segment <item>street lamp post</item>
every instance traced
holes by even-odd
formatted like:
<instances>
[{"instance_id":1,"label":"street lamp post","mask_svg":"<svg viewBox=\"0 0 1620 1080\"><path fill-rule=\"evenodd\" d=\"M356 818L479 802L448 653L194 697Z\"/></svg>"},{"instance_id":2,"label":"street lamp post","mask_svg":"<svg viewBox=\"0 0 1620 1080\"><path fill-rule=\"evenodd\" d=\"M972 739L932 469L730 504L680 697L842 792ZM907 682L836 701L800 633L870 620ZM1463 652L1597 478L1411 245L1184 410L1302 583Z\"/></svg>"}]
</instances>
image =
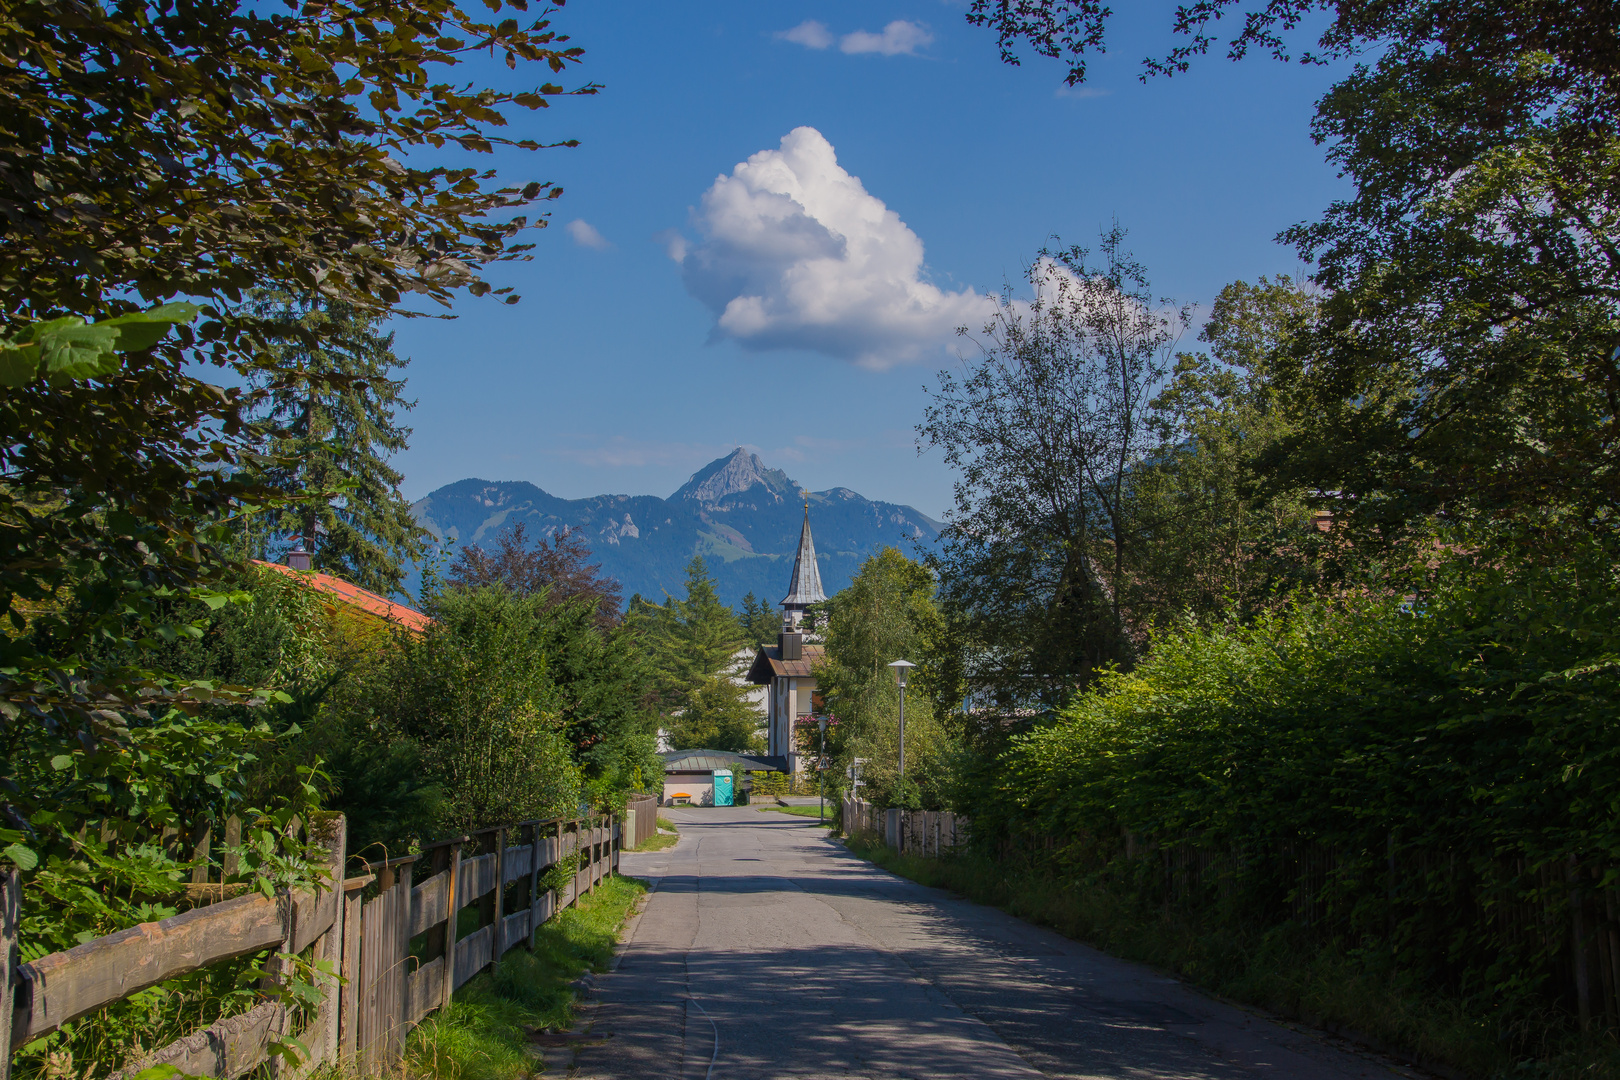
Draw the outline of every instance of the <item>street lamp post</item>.
<instances>
[{"instance_id":1,"label":"street lamp post","mask_svg":"<svg viewBox=\"0 0 1620 1080\"><path fill-rule=\"evenodd\" d=\"M905 717L905 693L909 671L917 665L902 659L886 665L894 670L900 693L899 712L899 744L898 767L899 779L903 781L905 768L905 748L904 739Z\"/></svg>"},{"instance_id":2,"label":"street lamp post","mask_svg":"<svg viewBox=\"0 0 1620 1080\"><path fill-rule=\"evenodd\" d=\"M823 716L817 719L820 735L820 754L818 762L818 782L819 818L824 824L825 814L825 803L824 792L826 759L825 750L825 737L827 726L827 718Z\"/></svg>"}]
</instances>

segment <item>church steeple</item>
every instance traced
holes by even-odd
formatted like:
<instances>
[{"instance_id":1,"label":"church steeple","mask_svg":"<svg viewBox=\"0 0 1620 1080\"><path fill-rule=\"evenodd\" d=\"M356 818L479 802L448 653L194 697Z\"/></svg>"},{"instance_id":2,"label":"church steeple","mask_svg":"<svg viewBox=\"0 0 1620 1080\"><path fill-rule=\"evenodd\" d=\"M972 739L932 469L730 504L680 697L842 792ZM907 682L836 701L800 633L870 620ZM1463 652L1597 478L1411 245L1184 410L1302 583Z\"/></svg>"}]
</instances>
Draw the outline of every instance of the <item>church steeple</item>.
<instances>
[{"instance_id":1,"label":"church steeple","mask_svg":"<svg viewBox=\"0 0 1620 1080\"><path fill-rule=\"evenodd\" d=\"M827 598L823 591L810 526L807 500L799 545L788 594L781 602L784 609L784 621L796 627L801 619L805 608L812 604L825 602Z\"/></svg>"}]
</instances>

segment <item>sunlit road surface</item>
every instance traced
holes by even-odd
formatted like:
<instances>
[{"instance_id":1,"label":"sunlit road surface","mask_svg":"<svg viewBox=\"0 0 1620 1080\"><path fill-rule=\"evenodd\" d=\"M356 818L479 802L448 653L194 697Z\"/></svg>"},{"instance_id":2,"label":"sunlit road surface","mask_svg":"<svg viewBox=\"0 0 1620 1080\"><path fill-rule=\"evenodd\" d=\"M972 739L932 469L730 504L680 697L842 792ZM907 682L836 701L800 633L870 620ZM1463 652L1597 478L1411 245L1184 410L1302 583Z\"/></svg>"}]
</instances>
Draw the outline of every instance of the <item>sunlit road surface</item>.
<instances>
[{"instance_id":1,"label":"sunlit road surface","mask_svg":"<svg viewBox=\"0 0 1620 1080\"><path fill-rule=\"evenodd\" d=\"M681 829L680 843L666 851L623 855L621 872L650 880L654 889L614 972L602 976L581 1018L595 1038L582 1046L567 1073L582 1080L656 1077L739 1080L787 1077L822 1078L1294 1078L1324 1080L1415 1075L1366 1055L1210 999L1155 971L1121 961L995 910L898 878L856 858L812 820L750 808L663 810Z\"/></svg>"}]
</instances>

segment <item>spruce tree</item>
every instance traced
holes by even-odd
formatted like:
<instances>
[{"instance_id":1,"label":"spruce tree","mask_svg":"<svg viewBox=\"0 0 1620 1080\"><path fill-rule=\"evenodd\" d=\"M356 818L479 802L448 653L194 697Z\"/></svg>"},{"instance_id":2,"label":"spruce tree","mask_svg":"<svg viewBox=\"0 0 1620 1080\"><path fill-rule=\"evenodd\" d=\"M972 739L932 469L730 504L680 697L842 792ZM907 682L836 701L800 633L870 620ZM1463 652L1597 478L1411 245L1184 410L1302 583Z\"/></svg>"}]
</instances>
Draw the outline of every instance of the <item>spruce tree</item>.
<instances>
[{"instance_id":1,"label":"spruce tree","mask_svg":"<svg viewBox=\"0 0 1620 1080\"><path fill-rule=\"evenodd\" d=\"M380 319L347 303L316 295L261 291L250 302L254 316L272 326L268 349L278 371L295 370L299 377L256 385L264 396L255 418L268 426L266 479L286 490L305 493L306 497L254 523L250 544L265 558L298 536L314 554L313 566L383 595L398 593L406 573L406 563L421 558L427 533L416 523L398 486L402 478L387 459L405 448L411 432L397 418L416 404L403 398L405 379L398 374L409 364L393 353L393 335L380 332Z\"/></svg>"},{"instance_id":2,"label":"spruce tree","mask_svg":"<svg viewBox=\"0 0 1620 1080\"><path fill-rule=\"evenodd\" d=\"M747 644L742 626L734 613L719 600L702 556L695 556L688 565L685 599L667 598L663 605L654 605L634 596L626 619L642 640L652 674L652 694L658 711L667 717L684 709L693 693L715 676L729 677L737 666L736 653Z\"/></svg>"},{"instance_id":3,"label":"spruce tree","mask_svg":"<svg viewBox=\"0 0 1620 1080\"><path fill-rule=\"evenodd\" d=\"M742 609L738 616L743 627L748 643L758 647L773 644L782 625L782 614L767 601L758 598L750 591L743 599Z\"/></svg>"}]
</instances>

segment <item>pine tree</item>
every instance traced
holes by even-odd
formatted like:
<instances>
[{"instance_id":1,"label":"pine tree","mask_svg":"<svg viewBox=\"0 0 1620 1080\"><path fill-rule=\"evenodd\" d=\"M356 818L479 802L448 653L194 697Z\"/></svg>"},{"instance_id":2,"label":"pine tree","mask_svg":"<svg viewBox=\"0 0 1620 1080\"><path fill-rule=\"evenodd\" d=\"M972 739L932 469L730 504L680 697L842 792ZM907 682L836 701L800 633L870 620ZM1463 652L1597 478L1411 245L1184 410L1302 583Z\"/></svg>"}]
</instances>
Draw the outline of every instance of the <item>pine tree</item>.
<instances>
[{"instance_id":1,"label":"pine tree","mask_svg":"<svg viewBox=\"0 0 1620 1080\"><path fill-rule=\"evenodd\" d=\"M714 676L731 676L737 663L735 654L748 643L736 615L719 600L703 559L696 555L688 566L685 599L667 598L663 605L653 605L635 596L627 620L642 638L652 671L653 694L658 711L667 717L685 708L690 696Z\"/></svg>"},{"instance_id":2,"label":"pine tree","mask_svg":"<svg viewBox=\"0 0 1620 1080\"><path fill-rule=\"evenodd\" d=\"M276 369L296 369L303 378L257 385L264 397L255 417L271 429L265 450L272 460L266 477L285 490L307 492L309 497L254 524L249 543L264 558L300 537L314 553L313 566L386 596L398 592L406 574L405 563L421 558L427 533L417 524L398 485L403 477L387 463L390 456L406 448L411 430L398 422L397 415L415 407L402 397L406 379L397 375L408 363L394 355L392 335L379 332L379 319L348 304L318 296L262 291L251 299L253 314L274 326L268 349Z\"/></svg>"},{"instance_id":3,"label":"pine tree","mask_svg":"<svg viewBox=\"0 0 1620 1080\"><path fill-rule=\"evenodd\" d=\"M747 642L757 647L770 645L774 642L782 624L781 614L774 606L763 600L757 598L750 592L744 597L742 609L738 617L744 629Z\"/></svg>"},{"instance_id":4,"label":"pine tree","mask_svg":"<svg viewBox=\"0 0 1620 1080\"><path fill-rule=\"evenodd\" d=\"M762 753L765 748L760 732L762 717L747 699L747 689L725 675L711 676L688 694L681 712L669 724L670 743L675 750L708 749L745 753Z\"/></svg>"}]
</instances>

